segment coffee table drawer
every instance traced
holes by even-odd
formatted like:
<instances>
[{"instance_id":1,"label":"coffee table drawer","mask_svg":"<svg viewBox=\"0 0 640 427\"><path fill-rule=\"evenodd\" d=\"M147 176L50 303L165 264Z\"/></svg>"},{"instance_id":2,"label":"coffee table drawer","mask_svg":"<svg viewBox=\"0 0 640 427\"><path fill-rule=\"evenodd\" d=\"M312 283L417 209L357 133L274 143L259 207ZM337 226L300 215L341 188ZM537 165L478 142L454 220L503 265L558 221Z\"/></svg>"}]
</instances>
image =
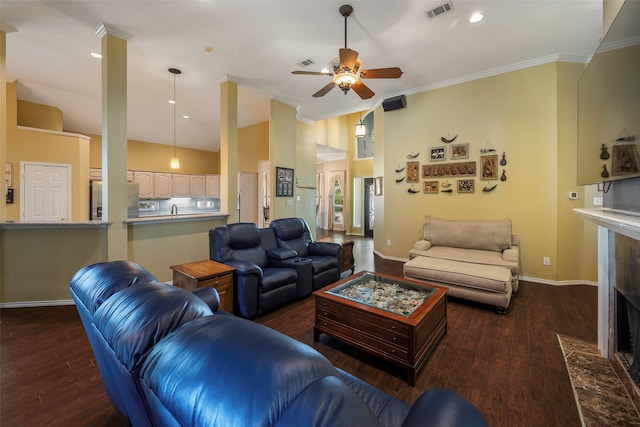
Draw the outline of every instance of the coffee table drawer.
<instances>
[{"instance_id":1,"label":"coffee table drawer","mask_svg":"<svg viewBox=\"0 0 640 427\"><path fill-rule=\"evenodd\" d=\"M360 311L345 309L338 311L335 306L328 304L326 305L321 302L315 311L318 317L317 321L327 320L342 324L354 330L375 336L379 340L383 340L390 344L401 348L408 349L409 340L407 328L404 325L388 324L370 316L366 316Z\"/></svg>"},{"instance_id":2,"label":"coffee table drawer","mask_svg":"<svg viewBox=\"0 0 640 427\"><path fill-rule=\"evenodd\" d=\"M348 313L348 316L355 318L361 321L365 321L381 329L407 336L409 330L408 326L400 323L392 319L385 318L375 314L370 314L363 310L353 308L320 298L316 298L317 310L325 310L344 314Z\"/></svg>"},{"instance_id":3,"label":"coffee table drawer","mask_svg":"<svg viewBox=\"0 0 640 427\"><path fill-rule=\"evenodd\" d=\"M385 358L389 358L396 362L406 364L410 363L408 350L388 343L379 339L379 338L357 329L351 328L343 324L338 323L326 318L317 320L317 326L322 332L339 339L342 339L350 344L369 352Z\"/></svg>"}]
</instances>

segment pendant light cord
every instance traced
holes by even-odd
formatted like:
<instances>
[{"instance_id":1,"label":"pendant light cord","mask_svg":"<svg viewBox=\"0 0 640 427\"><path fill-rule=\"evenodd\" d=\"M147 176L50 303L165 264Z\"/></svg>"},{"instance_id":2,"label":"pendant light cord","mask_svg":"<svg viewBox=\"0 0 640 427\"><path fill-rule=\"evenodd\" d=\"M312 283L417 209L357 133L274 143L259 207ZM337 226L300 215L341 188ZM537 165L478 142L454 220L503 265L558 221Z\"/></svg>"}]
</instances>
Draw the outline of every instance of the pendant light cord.
<instances>
[{"instance_id":1,"label":"pendant light cord","mask_svg":"<svg viewBox=\"0 0 640 427\"><path fill-rule=\"evenodd\" d=\"M175 159L176 155L176 102L177 104L176 97L176 74L173 74L173 128L173 156Z\"/></svg>"}]
</instances>

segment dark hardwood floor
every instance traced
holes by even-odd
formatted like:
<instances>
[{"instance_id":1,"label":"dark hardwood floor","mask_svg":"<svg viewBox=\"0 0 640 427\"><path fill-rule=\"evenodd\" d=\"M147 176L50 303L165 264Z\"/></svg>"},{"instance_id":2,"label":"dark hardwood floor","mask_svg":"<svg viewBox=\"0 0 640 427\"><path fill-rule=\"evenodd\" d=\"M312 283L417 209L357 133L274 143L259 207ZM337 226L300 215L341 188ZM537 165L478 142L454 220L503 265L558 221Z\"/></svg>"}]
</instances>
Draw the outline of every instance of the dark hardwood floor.
<instances>
[{"instance_id":1,"label":"dark hardwood floor","mask_svg":"<svg viewBox=\"0 0 640 427\"><path fill-rule=\"evenodd\" d=\"M309 297L256 320L314 347L337 366L410 403L426 390L435 387L446 387L464 394L482 411L491 426L556 426L569 427L581 425L570 382L556 336L561 334L592 342L597 340L597 289L589 286L570 286L558 287L523 282L506 315L497 314L492 308L453 299L448 303L448 330L418 377L416 387L411 387L405 382L405 371L323 335L317 343L313 341L313 298ZM76 309L72 306L4 309L0 311L0 426L120 426L118 415L107 399L95 361ZM372 270L401 275L401 263L374 259L371 239L353 238L356 270ZM331 234L321 232L318 238Z\"/></svg>"}]
</instances>

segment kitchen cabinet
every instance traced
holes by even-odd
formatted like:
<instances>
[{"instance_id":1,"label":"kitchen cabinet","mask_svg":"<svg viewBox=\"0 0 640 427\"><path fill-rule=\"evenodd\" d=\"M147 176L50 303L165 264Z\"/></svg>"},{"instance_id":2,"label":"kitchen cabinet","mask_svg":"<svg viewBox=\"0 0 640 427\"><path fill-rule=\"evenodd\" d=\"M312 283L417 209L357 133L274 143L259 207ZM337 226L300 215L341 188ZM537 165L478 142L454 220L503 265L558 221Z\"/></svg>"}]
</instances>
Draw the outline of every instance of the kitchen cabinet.
<instances>
[{"instance_id":1,"label":"kitchen cabinet","mask_svg":"<svg viewBox=\"0 0 640 427\"><path fill-rule=\"evenodd\" d=\"M190 196L196 198L202 198L206 196L206 180L205 175L190 175Z\"/></svg>"},{"instance_id":2,"label":"kitchen cabinet","mask_svg":"<svg viewBox=\"0 0 640 427\"><path fill-rule=\"evenodd\" d=\"M154 198L163 198L167 199L172 197L172 173L161 173L157 172L153 173L154 181Z\"/></svg>"},{"instance_id":3,"label":"kitchen cabinet","mask_svg":"<svg viewBox=\"0 0 640 427\"><path fill-rule=\"evenodd\" d=\"M190 197L190 175L184 174L172 174L172 197Z\"/></svg>"},{"instance_id":4,"label":"kitchen cabinet","mask_svg":"<svg viewBox=\"0 0 640 427\"><path fill-rule=\"evenodd\" d=\"M139 198L151 198L155 197L154 188L154 172L136 171L134 173L134 182L139 184Z\"/></svg>"},{"instance_id":5,"label":"kitchen cabinet","mask_svg":"<svg viewBox=\"0 0 640 427\"><path fill-rule=\"evenodd\" d=\"M219 174L207 174L206 177L206 197L213 198L219 198L220 190L219 188L220 176Z\"/></svg>"},{"instance_id":6,"label":"kitchen cabinet","mask_svg":"<svg viewBox=\"0 0 640 427\"><path fill-rule=\"evenodd\" d=\"M90 168L89 170L90 180L101 181L103 180L102 168ZM134 176L135 172L130 170L128 170L126 174L127 180L127 182L132 182L136 181Z\"/></svg>"}]
</instances>

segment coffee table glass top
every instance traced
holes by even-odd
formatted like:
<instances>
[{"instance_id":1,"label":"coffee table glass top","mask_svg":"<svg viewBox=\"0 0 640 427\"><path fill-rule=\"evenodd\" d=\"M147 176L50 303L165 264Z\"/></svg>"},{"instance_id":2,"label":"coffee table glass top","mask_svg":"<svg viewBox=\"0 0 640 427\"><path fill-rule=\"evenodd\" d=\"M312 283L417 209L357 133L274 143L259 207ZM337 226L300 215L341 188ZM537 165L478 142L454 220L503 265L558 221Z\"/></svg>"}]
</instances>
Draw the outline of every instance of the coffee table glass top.
<instances>
[{"instance_id":1,"label":"coffee table glass top","mask_svg":"<svg viewBox=\"0 0 640 427\"><path fill-rule=\"evenodd\" d=\"M400 280L379 276L372 273L366 273L366 274L348 281L341 285L326 291L329 294L335 295L346 299L401 315L408 317L430 297L437 289L404 282Z\"/></svg>"}]
</instances>

